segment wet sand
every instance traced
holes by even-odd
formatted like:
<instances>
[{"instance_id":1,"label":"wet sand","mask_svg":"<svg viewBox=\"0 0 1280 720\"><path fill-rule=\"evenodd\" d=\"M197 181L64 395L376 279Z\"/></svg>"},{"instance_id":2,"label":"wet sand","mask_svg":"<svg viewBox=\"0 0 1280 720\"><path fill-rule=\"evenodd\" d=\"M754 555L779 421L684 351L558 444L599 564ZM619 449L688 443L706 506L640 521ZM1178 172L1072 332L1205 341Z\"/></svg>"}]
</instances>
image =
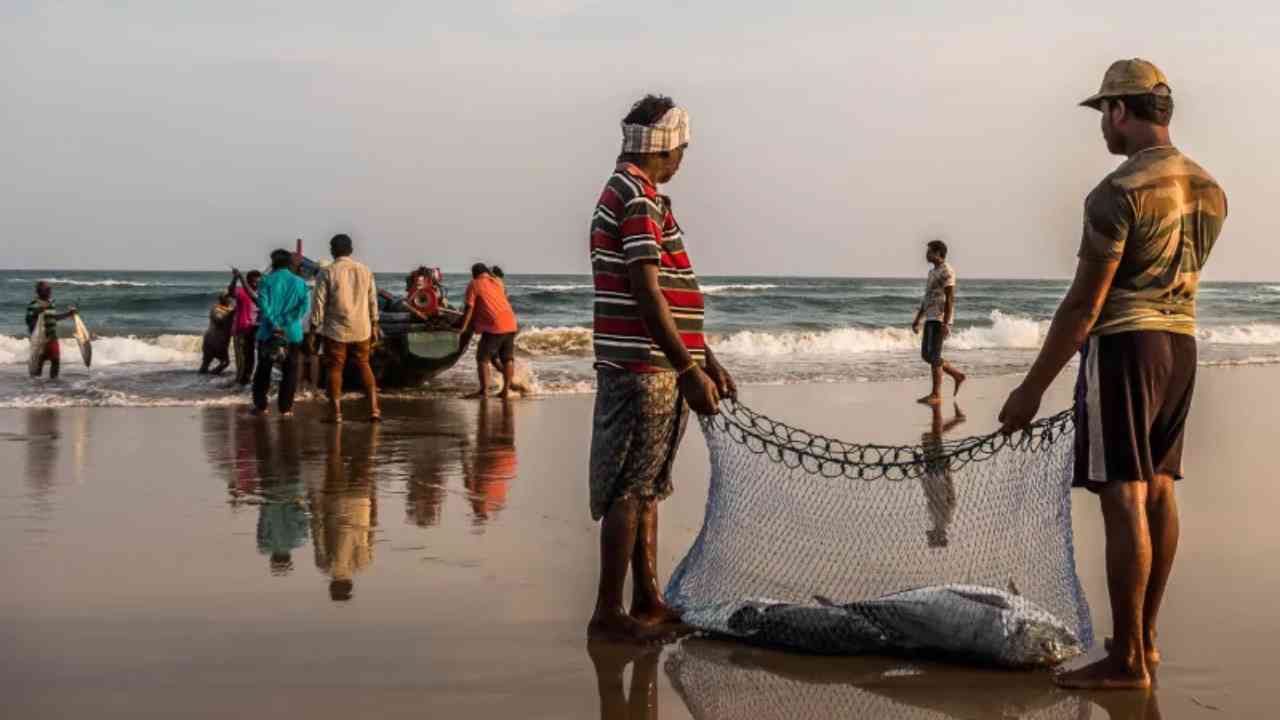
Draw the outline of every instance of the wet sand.
<instances>
[{"instance_id":1,"label":"wet sand","mask_svg":"<svg viewBox=\"0 0 1280 720\"><path fill-rule=\"evenodd\" d=\"M7 718L280 715L295 717L645 718L1004 717L1138 718L1265 717L1272 713L1272 658L1280 627L1272 611L1280 586L1273 562L1280 545L1273 453L1280 421L1280 376L1272 368L1202 369L1180 495L1184 536L1162 621L1164 662L1153 699L1142 694L1074 695L1054 690L1046 674L982 671L904 660L807 658L710 640L692 640L656 653L587 645L583 632L596 585L597 526L589 520L584 472L592 396L484 403L438 399L388 403L382 427L352 421L337 429L316 423L314 404L291 421L251 419L242 408L78 408L0 411L0 540L5 591L0 593L0 686ZM930 425L930 411L910 401L922 391L918 383L746 387L743 399L756 408L820 432L861 440L914 443ZM661 507L661 571L666 577L700 527L707 486L706 452L700 433L690 430L676 469L677 494ZM1101 636L1109 626L1101 553L1101 522L1092 496L1076 492L1075 521L1079 564ZM961 405L970 420L951 437L987 432L1012 378L969 381ZM1043 406L1047 412L1066 406L1069 388L1060 384Z\"/></svg>"}]
</instances>

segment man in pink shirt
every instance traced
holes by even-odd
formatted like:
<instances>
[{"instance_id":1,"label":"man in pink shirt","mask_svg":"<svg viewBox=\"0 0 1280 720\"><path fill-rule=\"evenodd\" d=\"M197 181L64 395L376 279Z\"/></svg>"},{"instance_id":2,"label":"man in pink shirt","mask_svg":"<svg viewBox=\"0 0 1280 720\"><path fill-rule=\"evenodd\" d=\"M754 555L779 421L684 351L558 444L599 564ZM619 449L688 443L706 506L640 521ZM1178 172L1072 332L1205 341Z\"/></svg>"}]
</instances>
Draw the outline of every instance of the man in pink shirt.
<instances>
[{"instance_id":1,"label":"man in pink shirt","mask_svg":"<svg viewBox=\"0 0 1280 720\"><path fill-rule=\"evenodd\" d=\"M252 379L255 363L256 336L258 328L257 290L262 274L256 270L252 270L243 277L238 269L233 268L233 278L226 291L235 299L235 307L232 329L237 369L237 383L241 386L248 385Z\"/></svg>"}]
</instances>

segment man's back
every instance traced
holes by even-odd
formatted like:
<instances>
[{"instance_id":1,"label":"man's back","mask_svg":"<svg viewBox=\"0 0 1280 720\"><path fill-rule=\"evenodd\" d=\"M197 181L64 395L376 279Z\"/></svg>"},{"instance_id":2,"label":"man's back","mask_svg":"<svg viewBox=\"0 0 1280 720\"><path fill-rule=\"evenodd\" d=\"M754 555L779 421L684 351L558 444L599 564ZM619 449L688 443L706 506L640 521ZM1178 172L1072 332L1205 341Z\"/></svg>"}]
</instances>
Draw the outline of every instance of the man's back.
<instances>
[{"instance_id":1,"label":"man's back","mask_svg":"<svg viewBox=\"0 0 1280 720\"><path fill-rule=\"evenodd\" d=\"M506 295L503 283L493 276L485 274L475 278L467 288L466 302L473 307L474 316L473 327L480 333L501 334L516 332L518 328L514 312Z\"/></svg>"},{"instance_id":2,"label":"man's back","mask_svg":"<svg viewBox=\"0 0 1280 720\"><path fill-rule=\"evenodd\" d=\"M348 257L337 258L317 279L313 321L323 336L342 342L361 342L370 338L372 334L372 325L377 319L376 287L373 276L366 266Z\"/></svg>"},{"instance_id":3,"label":"man's back","mask_svg":"<svg viewBox=\"0 0 1280 720\"><path fill-rule=\"evenodd\" d=\"M1165 331L1194 335L1196 327L1196 299L1200 273L1215 244L1227 214L1227 196L1210 174L1175 148L1165 145L1136 153L1100 183L1086 200L1085 229L1079 256L1084 259L1121 261L1094 333L1102 335L1145 330Z\"/></svg>"}]
</instances>

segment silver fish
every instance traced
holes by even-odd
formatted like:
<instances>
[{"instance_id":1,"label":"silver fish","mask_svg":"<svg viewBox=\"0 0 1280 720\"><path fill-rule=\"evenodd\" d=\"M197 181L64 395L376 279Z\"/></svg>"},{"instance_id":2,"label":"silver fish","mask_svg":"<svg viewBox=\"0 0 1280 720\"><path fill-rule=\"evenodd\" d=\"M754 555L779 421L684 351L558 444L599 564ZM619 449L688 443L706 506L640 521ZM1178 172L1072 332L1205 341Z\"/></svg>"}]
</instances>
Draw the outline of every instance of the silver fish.
<instances>
[{"instance_id":1,"label":"silver fish","mask_svg":"<svg viewBox=\"0 0 1280 720\"><path fill-rule=\"evenodd\" d=\"M782 603L763 599L735 603L735 607L685 608L685 622L764 644L823 654L878 654L893 653L934 654L1012 668L1053 667L1085 651L1076 634L1056 617L1033 602L1010 592L982 586L951 584L909 590L866 601L838 604L817 596L813 604ZM714 620L727 616L726 623Z\"/></svg>"}]
</instances>

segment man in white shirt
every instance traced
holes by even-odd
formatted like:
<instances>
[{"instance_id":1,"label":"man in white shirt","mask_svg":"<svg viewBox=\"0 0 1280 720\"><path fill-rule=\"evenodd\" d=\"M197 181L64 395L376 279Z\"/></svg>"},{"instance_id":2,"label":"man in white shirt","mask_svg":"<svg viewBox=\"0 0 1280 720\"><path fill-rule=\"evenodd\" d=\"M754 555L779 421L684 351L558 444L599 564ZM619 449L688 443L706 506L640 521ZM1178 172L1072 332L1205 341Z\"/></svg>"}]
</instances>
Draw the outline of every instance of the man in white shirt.
<instances>
[{"instance_id":1,"label":"man in white shirt","mask_svg":"<svg viewBox=\"0 0 1280 720\"><path fill-rule=\"evenodd\" d=\"M932 390L930 394L919 399L920 403L934 405L941 403L942 397L941 387L944 373L952 378L956 395L966 378L965 374L943 359L942 350L944 341L951 333L955 311L955 293L956 279L954 271L946 260L948 248L943 240L932 240L927 245L926 259L934 267L929 271L924 298L912 324L913 332L920 334L923 320L922 359L932 367Z\"/></svg>"},{"instance_id":2,"label":"man in white shirt","mask_svg":"<svg viewBox=\"0 0 1280 720\"><path fill-rule=\"evenodd\" d=\"M376 298L377 291L372 272L363 264L351 258L354 244L348 235L340 234L333 237L330 244L334 262L318 275L314 295L312 325L323 338L324 354L328 369L328 391L331 407L328 422L342 422L341 399L343 374L348 358L355 362L370 403L370 420L375 423L381 420L375 379L369 361L370 348L378 334L378 308Z\"/></svg>"}]
</instances>

